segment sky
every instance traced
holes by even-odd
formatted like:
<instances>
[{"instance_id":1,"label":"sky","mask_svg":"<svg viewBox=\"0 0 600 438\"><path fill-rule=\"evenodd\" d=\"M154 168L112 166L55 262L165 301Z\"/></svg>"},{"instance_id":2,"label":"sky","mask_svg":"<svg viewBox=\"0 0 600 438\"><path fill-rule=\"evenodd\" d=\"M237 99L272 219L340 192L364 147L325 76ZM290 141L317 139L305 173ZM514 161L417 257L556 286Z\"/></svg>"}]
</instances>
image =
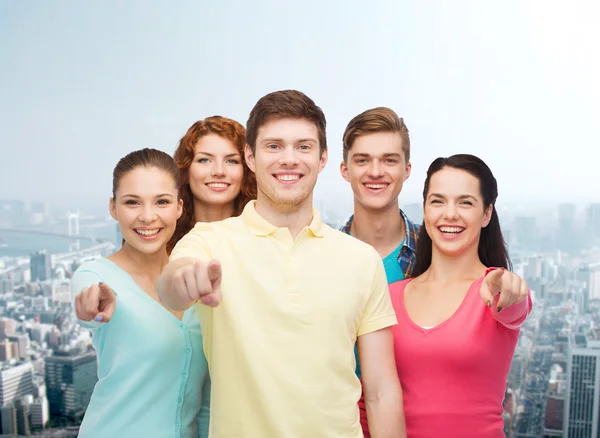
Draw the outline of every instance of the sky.
<instances>
[{"instance_id":1,"label":"sky","mask_svg":"<svg viewBox=\"0 0 600 438\"><path fill-rule=\"evenodd\" d=\"M326 112L330 160L315 189L318 202L352 201L351 189L339 174L342 133L350 118L369 108L388 105L404 118L411 135L413 172L401 195L401 202L419 202L426 170L433 159L458 153L473 153L486 160L499 182L500 202L529 202L600 201L598 186L600 97L600 25L600 2L592 0L572 2L545 0L491 2L431 0L424 2L391 0L353 1L194 1L162 2L145 0L88 2L66 1L57 2L0 2L0 198L55 202L61 199L104 201L110 196L112 168L127 152L150 146L172 153L182 135L193 122L218 113L245 123L255 101L271 91L293 88L305 92Z\"/></svg>"}]
</instances>

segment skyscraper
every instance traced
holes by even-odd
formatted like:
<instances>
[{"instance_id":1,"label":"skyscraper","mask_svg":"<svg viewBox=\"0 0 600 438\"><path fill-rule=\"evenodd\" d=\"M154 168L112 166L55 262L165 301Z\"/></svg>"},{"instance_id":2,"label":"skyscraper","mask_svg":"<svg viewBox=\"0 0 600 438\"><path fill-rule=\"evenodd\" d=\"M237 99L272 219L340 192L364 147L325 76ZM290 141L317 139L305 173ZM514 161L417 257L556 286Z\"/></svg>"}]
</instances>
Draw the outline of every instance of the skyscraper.
<instances>
[{"instance_id":1,"label":"skyscraper","mask_svg":"<svg viewBox=\"0 0 600 438\"><path fill-rule=\"evenodd\" d=\"M51 278L51 259L50 255L44 250L35 252L30 255L31 282L39 281L43 281L47 280Z\"/></svg>"},{"instance_id":2,"label":"skyscraper","mask_svg":"<svg viewBox=\"0 0 600 438\"><path fill-rule=\"evenodd\" d=\"M97 366L96 355L94 351L82 353L76 350L65 352L55 352L54 356L48 357L45 364L47 395L51 415L78 418L83 415L88 405L95 385L97 381Z\"/></svg>"},{"instance_id":3,"label":"skyscraper","mask_svg":"<svg viewBox=\"0 0 600 438\"><path fill-rule=\"evenodd\" d=\"M594 341L588 340L587 346L570 348L567 369L567 388L565 402L563 434L563 438L600 438L599 420L600 408L600 341Z\"/></svg>"}]
</instances>

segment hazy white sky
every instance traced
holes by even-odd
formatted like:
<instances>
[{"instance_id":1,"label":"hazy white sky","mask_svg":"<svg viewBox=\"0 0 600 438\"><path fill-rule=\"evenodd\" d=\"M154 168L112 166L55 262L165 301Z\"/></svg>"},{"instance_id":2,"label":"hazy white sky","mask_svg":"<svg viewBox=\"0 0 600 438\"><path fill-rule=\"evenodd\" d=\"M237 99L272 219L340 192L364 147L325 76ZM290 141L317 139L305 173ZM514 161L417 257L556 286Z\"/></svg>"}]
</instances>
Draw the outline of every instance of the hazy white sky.
<instances>
[{"instance_id":1,"label":"hazy white sky","mask_svg":"<svg viewBox=\"0 0 600 438\"><path fill-rule=\"evenodd\" d=\"M357 113L375 106L390 106L406 119L412 138L413 174L400 198L404 202L418 202L427 165L436 157L465 152L477 154L487 161L499 180L501 201L552 200L600 200L598 187L600 96L600 3L596 0L564 2L546 0L497 2L430 0L426 2L390 1L302 1L287 3L269 0L216 2L198 1L127 1L79 2L0 2L0 198L19 198L53 201L65 197L106 199L110 194L112 168L123 154L149 145L172 153L179 139L194 121L217 113L245 123L253 104L266 92L293 87L309 94L327 114L330 160L317 187L317 199L351 198L350 189L340 176L341 136L346 123Z\"/></svg>"}]
</instances>

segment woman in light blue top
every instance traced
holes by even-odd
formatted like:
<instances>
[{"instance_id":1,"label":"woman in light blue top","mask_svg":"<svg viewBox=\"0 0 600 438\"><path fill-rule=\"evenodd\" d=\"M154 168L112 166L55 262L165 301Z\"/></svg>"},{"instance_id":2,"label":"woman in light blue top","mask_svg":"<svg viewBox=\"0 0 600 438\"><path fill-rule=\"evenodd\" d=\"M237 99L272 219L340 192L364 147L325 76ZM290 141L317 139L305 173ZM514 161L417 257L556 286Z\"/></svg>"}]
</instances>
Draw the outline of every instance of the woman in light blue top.
<instances>
[{"instance_id":1,"label":"woman in light blue top","mask_svg":"<svg viewBox=\"0 0 600 438\"><path fill-rule=\"evenodd\" d=\"M209 401L208 366L203 352L201 332L197 315L193 309L183 312L171 312L160 304L154 287L155 281L168 261L166 246L175 231L177 220L182 215L182 202L178 197L179 172L174 160L162 151L144 149L130 154L119 161L113 173L113 196L110 201L110 213L118 222L124 241L121 249L111 256L85 263L76 271L72 279L71 290L77 316L82 325L92 330L92 342L98 356L98 379L78 435L83 438L131 437L156 438L204 438L208 436Z\"/></svg>"}]
</instances>

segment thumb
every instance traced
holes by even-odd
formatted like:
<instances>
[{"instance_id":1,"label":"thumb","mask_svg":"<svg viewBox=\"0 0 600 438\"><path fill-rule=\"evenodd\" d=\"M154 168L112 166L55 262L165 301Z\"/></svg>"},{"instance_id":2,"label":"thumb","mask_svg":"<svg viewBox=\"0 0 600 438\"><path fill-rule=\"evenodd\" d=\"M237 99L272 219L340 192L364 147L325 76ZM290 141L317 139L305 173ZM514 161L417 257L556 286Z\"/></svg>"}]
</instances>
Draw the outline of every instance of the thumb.
<instances>
[{"instance_id":1,"label":"thumb","mask_svg":"<svg viewBox=\"0 0 600 438\"><path fill-rule=\"evenodd\" d=\"M99 283L99 287L100 291L99 299L102 301L114 301L115 297L115 296L111 288L105 283Z\"/></svg>"},{"instance_id":2,"label":"thumb","mask_svg":"<svg viewBox=\"0 0 600 438\"><path fill-rule=\"evenodd\" d=\"M208 274L209 279L214 290L215 289L220 288L222 273L221 265L219 261L214 259L210 261L210 262L207 268Z\"/></svg>"}]
</instances>

